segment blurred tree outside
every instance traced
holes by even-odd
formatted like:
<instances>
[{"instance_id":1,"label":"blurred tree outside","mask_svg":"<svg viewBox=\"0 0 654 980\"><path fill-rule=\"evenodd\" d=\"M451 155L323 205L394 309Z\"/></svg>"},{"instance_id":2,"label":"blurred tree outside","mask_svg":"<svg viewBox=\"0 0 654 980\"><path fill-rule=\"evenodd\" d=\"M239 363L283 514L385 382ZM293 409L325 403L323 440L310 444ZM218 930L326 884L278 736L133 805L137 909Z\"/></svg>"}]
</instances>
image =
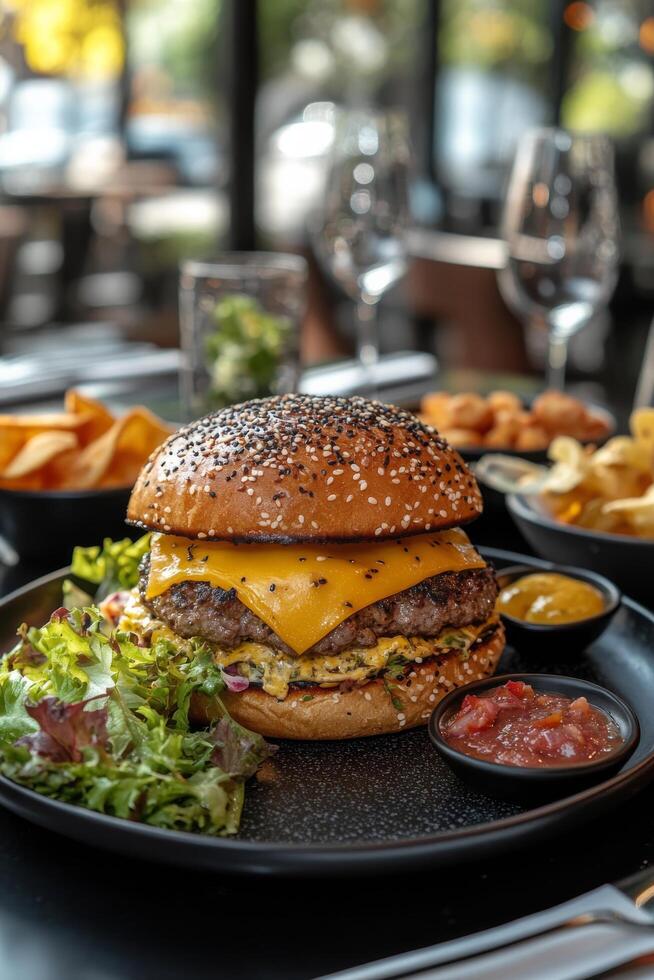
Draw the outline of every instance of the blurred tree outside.
<instances>
[{"instance_id":1,"label":"blurred tree outside","mask_svg":"<svg viewBox=\"0 0 654 980\"><path fill-rule=\"evenodd\" d=\"M575 33L575 44L572 58L573 76L562 106L563 123L571 129L608 132L616 138L632 136L650 129L654 99L654 21L651 0L598 0L593 4L573 1L566 9L569 25ZM653 39L648 43L647 22L651 24Z\"/></svg>"},{"instance_id":2,"label":"blurred tree outside","mask_svg":"<svg viewBox=\"0 0 654 980\"><path fill-rule=\"evenodd\" d=\"M534 86L541 86L545 83L547 64L552 54L552 40L547 21L547 0L510 0L506 3L495 0L444 0L442 8L442 27L437 40L441 63L450 66L472 66L481 71L497 72L519 78Z\"/></svg>"},{"instance_id":3,"label":"blurred tree outside","mask_svg":"<svg viewBox=\"0 0 654 980\"><path fill-rule=\"evenodd\" d=\"M125 48L119 4L113 0L4 0L0 12L0 37L9 38L21 46L27 68L36 75L58 75L77 80L100 81L116 78L124 66Z\"/></svg>"},{"instance_id":4,"label":"blurred tree outside","mask_svg":"<svg viewBox=\"0 0 654 980\"><path fill-rule=\"evenodd\" d=\"M133 96L132 112L145 111L163 106L170 111L176 104L188 111L194 104L196 111L205 110L212 113L224 113L224 108L219 96L215 73L218 27L222 4L219 0L131 0L126 13L126 27L129 40L129 56Z\"/></svg>"},{"instance_id":5,"label":"blurred tree outside","mask_svg":"<svg viewBox=\"0 0 654 980\"><path fill-rule=\"evenodd\" d=\"M376 92L383 83L400 73L411 70L415 53L415 31L424 11L424 0L277 0L273 3L259 2L259 19L262 77L265 81L284 74L294 74L308 83L321 85L332 98L345 101L350 93L364 93L369 96Z\"/></svg>"}]
</instances>

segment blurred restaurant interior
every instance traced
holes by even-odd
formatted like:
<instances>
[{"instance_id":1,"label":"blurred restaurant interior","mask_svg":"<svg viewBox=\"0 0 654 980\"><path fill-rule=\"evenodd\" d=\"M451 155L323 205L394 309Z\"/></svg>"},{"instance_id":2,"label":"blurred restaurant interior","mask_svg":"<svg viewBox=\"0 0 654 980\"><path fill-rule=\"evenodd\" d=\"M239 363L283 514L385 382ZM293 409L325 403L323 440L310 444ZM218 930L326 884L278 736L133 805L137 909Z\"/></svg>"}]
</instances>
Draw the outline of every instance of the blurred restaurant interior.
<instances>
[{"instance_id":1,"label":"blurred restaurant interior","mask_svg":"<svg viewBox=\"0 0 654 980\"><path fill-rule=\"evenodd\" d=\"M568 130L606 133L614 140L622 238L619 281L609 307L600 309L571 343L567 377L572 388L596 401L609 401L622 421L631 407L645 345L654 289L654 18L649 0L274 0L192 0L3 0L0 17L0 384L4 406L36 399L56 400L70 383L89 382L89 393L129 403L135 384L148 405L174 419L179 262L231 250L299 252L309 262L308 307L300 335L304 366L344 357L352 352L355 303L324 262L314 219L323 199L326 171L338 107L400 108L408 114L411 150L407 274L385 291L379 312L381 353L412 349L434 353L441 369L438 387L506 387L506 375L519 375L526 394L540 386L545 355L542 331L512 313L498 290L496 274L505 257L498 229L508 173L519 135L531 126L560 125Z\"/></svg>"}]
</instances>

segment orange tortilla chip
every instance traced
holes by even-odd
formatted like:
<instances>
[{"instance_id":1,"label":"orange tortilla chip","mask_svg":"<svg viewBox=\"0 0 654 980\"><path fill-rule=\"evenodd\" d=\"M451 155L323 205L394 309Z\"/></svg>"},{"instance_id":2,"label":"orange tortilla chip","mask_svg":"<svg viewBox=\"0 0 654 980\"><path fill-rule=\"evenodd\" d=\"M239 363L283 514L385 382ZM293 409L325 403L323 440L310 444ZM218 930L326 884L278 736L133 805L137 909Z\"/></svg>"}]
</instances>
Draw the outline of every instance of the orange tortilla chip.
<instances>
[{"instance_id":1,"label":"orange tortilla chip","mask_svg":"<svg viewBox=\"0 0 654 980\"><path fill-rule=\"evenodd\" d=\"M114 417L104 405L96 400L82 394L76 390L70 388L65 395L65 409L73 415L82 416L85 420L80 429L79 435L81 444L86 445L98 438L108 431L114 423Z\"/></svg>"},{"instance_id":2,"label":"orange tortilla chip","mask_svg":"<svg viewBox=\"0 0 654 980\"><path fill-rule=\"evenodd\" d=\"M130 419L138 421L138 425L132 424L129 433L124 432L120 440L119 449L126 448L129 452L138 454L143 463L152 452L174 431L173 427L169 426L147 409L140 405L130 411L123 421Z\"/></svg>"},{"instance_id":3,"label":"orange tortilla chip","mask_svg":"<svg viewBox=\"0 0 654 980\"><path fill-rule=\"evenodd\" d=\"M84 425L88 420L87 414L50 413L41 415L0 415L0 430L7 429L33 430L33 434L43 431L58 430L75 430Z\"/></svg>"},{"instance_id":4,"label":"orange tortilla chip","mask_svg":"<svg viewBox=\"0 0 654 980\"><path fill-rule=\"evenodd\" d=\"M46 490L81 490L96 487L128 487L133 484L145 460L173 430L144 407L136 407L118 421L101 403L71 389L65 396L65 413L20 416L0 415L0 488Z\"/></svg>"},{"instance_id":5,"label":"orange tortilla chip","mask_svg":"<svg viewBox=\"0 0 654 980\"><path fill-rule=\"evenodd\" d=\"M7 480L0 478L0 489L4 490L19 491L38 491L50 489L46 484L44 475L42 471L37 471L22 478Z\"/></svg>"},{"instance_id":6,"label":"orange tortilla chip","mask_svg":"<svg viewBox=\"0 0 654 980\"><path fill-rule=\"evenodd\" d=\"M50 432L42 432L27 440L15 456L5 466L0 475L6 480L19 479L42 469L58 455L77 446L77 439L75 433L55 430Z\"/></svg>"},{"instance_id":7,"label":"orange tortilla chip","mask_svg":"<svg viewBox=\"0 0 654 980\"><path fill-rule=\"evenodd\" d=\"M63 489L83 489L99 486L127 486L133 482L140 468L153 450L169 435L171 430L144 408L135 408L114 423L110 429L97 439L83 448L55 461L53 467L57 485ZM114 459L117 465L114 474Z\"/></svg>"},{"instance_id":8,"label":"orange tortilla chip","mask_svg":"<svg viewBox=\"0 0 654 980\"><path fill-rule=\"evenodd\" d=\"M88 418L86 414L77 416L60 413L52 414L16 416L10 415L0 415L0 473L29 440L42 433L63 432L73 433L78 432L85 424Z\"/></svg>"},{"instance_id":9,"label":"orange tortilla chip","mask_svg":"<svg viewBox=\"0 0 654 980\"><path fill-rule=\"evenodd\" d=\"M143 465L142 457L129 453L118 451L113 458L110 467L96 485L100 488L128 487L133 485Z\"/></svg>"},{"instance_id":10,"label":"orange tortilla chip","mask_svg":"<svg viewBox=\"0 0 654 980\"><path fill-rule=\"evenodd\" d=\"M14 458L26 441L25 431L15 428L0 428L0 472L4 469L9 462Z\"/></svg>"}]
</instances>

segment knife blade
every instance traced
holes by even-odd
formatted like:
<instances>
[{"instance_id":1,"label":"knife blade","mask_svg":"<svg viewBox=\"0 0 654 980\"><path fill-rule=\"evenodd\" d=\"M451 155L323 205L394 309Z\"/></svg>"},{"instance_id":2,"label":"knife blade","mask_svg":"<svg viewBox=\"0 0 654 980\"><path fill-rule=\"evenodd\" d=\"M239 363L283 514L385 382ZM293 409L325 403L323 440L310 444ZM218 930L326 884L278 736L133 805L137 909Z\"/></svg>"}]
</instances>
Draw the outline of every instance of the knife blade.
<instances>
[{"instance_id":1,"label":"knife blade","mask_svg":"<svg viewBox=\"0 0 654 980\"><path fill-rule=\"evenodd\" d=\"M613 886L632 901L636 908L649 914L654 925L654 868L648 867L620 881Z\"/></svg>"}]
</instances>

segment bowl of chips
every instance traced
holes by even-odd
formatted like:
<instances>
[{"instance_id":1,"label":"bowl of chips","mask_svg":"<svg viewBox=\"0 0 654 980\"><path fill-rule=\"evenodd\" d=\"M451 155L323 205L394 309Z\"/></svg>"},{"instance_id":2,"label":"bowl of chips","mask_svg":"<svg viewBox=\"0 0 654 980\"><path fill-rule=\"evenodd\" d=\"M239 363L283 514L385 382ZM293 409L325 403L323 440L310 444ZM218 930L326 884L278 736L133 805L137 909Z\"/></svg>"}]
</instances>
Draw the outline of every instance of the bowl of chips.
<instances>
[{"instance_id":1,"label":"bowl of chips","mask_svg":"<svg viewBox=\"0 0 654 980\"><path fill-rule=\"evenodd\" d=\"M599 449L593 449L567 437L561 437L553 442L548 453L553 467L539 479L535 473L531 492L508 494L507 507L519 529L536 552L548 559L591 569L612 578L625 592L651 602L654 595L654 585L646 572L654 566L654 409L635 410L630 419L630 435L613 437Z\"/></svg>"},{"instance_id":2,"label":"bowl of chips","mask_svg":"<svg viewBox=\"0 0 654 980\"><path fill-rule=\"evenodd\" d=\"M459 451L466 461L475 461L487 452L499 452L517 455L530 460L541 462L547 460L547 449L557 436L566 435L584 444L602 444L615 429L615 419L606 409L587 405L578 399L559 391L545 391L527 405L513 392L496 390L485 396L471 392L452 394L445 392L434 392L423 397L419 414L423 421L435 427L444 438Z\"/></svg>"},{"instance_id":3,"label":"bowl of chips","mask_svg":"<svg viewBox=\"0 0 654 980\"><path fill-rule=\"evenodd\" d=\"M19 556L35 560L65 559L70 553L71 543L91 543L104 535L123 537L126 531L124 520L131 488L141 467L150 454L174 429L141 406L136 407L117 418L102 404L72 389L66 393L63 413L0 415L0 535Z\"/></svg>"}]
</instances>

